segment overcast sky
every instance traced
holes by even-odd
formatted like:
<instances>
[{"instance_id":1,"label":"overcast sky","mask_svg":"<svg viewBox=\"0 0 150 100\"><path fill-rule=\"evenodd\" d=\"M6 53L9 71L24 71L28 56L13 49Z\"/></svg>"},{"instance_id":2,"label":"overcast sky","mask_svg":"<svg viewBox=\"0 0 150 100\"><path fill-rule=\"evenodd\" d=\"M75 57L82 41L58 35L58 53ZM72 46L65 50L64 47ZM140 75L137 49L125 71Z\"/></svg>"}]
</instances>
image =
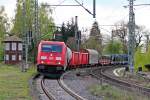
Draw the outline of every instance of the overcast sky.
<instances>
[{"instance_id":1,"label":"overcast sky","mask_svg":"<svg viewBox=\"0 0 150 100\"><path fill-rule=\"evenodd\" d=\"M83 27L89 29L90 29L91 26L94 20L97 20L99 24L101 29L101 30L106 32L110 31L108 26L100 26L102 25L112 25L116 22L120 21L121 20L128 21L129 10L128 9L123 7L124 5L128 5L128 0L96 0L96 19L93 19L92 16L81 7L60 7L52 8L53 10L53 17L56 24L57 25L63 24L61 23L64 22L68 22L66 21L71 20L72 17L78 16L79 25L80 29ZM141 25L145 25L148 30L150 30L150 10L150 6L140 6L138 7L134 7L136 24ZM5 6L6 13L7 13L9 17L14 17L15 13L16 0L0 0L0 6L3 5ZM66 4L78 4L74 1L76 0L39 0L39 3L43 2L47 2L49 4L61 4L59 3ZM83 1L84 6L90 10L92 13L92 7L93 3L91 2L94 0L77 0L82 3ZM136 4L150 4L150 1L148 0L136 0L135 3Z\"/></svg>"}]
</instances>

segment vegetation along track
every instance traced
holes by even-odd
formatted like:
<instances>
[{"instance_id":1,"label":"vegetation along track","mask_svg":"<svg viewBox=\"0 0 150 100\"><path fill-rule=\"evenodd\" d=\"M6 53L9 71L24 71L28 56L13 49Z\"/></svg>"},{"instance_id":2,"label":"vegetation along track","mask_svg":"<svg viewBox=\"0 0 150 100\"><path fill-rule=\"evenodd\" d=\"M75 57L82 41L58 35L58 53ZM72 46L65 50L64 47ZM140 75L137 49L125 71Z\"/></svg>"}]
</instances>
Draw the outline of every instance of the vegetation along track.
<instances>
[{"instance_id":1,"label":"vegetation along track","mask_svg":"<svg viewBox=\"0 0 150 100\"><path fill-rule=\"evenodd\" d=\"M36 78L36 89L38 92L38 96L36 97L39 97L39 100L85 100L85 99L78 95L66 86L63 81L63 76L65 75L63 75L58 79L54 79L46 78L40 75L40 76L37 77L37 75L35 79L34 77L34 81ZM67 74L66 72L65 74Z\"/></svg>"},{"instance_id":2,"label":"vegetation along track","mask_svg":"<svg viewBox=\"0 0 150 100\"><path fill-rule=\"evenodd\" d=\"M145 95L150 96L150 88L147 88L139 85L127 80L125 81L126 80L121 80L121 79L112 74L108 74L108 71L106 74L106 71L112 69L110 70L113 70L117 67L105 67L107 68L103 67L102 68L98 68L91 71L91 74L95 77L101 80L102 84L103 82L108 83L115 86L122 88L122 89L132 91L137 93L141 93ZM112 71L110 71L112 72L114 71Z\"/></svg>"}]
</instances>

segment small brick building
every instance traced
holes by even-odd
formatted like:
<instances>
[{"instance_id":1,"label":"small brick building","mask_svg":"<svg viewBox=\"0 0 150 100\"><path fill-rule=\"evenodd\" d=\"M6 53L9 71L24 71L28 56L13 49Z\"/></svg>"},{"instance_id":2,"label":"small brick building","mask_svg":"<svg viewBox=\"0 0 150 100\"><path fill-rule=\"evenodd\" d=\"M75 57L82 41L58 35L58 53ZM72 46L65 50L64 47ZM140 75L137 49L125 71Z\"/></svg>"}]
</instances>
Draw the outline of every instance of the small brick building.
<instances>
[{"instance_id":1,"label":"small brick building","mask_svg":"<svg viewBox=\"0 0 150 100\"><path fill-rule=\"evenodd\" d=\"M16 64L22 61L22 48L23 50L22 45L22 40L19 38L15 36L10 36L6 37L6 38L3 42L5 46L4 51L5 49L4 60L7 65L8 64Z\"/></svg>"}]
</instances>

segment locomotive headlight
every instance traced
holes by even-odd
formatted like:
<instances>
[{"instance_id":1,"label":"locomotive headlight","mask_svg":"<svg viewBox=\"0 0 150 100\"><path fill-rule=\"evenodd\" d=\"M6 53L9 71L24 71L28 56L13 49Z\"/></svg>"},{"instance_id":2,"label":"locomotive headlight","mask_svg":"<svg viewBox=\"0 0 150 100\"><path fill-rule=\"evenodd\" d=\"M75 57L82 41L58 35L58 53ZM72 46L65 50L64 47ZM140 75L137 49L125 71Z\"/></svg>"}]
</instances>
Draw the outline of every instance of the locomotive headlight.
<instances>
[{"instance_id":1,"label":"locomotive headlight","mask_svg":"<svg viewBox=\"0 0 150 100\"><path fill-rule=\"evenodd\" d=\"M58 64L61 64L59 61Z\"/></svg>"},{"instance_id":2,"label":"locomotive headlight","mask_svg":"<svg viewBox=\"0 0 150 100\"><path fill-rule=\"evenodd\" d=\"M45 56L41 56L41 60L44 60L48 58Z\"/></svg>"},{"instance_id":3,"label":"locomotive headlight","mask_svg":"<svg viewBox=\"0 0 150 100\"><path fill-rule=\"evenodd\" d=\"M62 63L60 61L56 61L56 64L60 65Z\"/></svg>"},{"instance_id":4,"label":"locomotive headlight","mask_svg":"<svg viewBox=\"0 0 150 100\"><path fill-rule=\"evenodd\" d=\"M45 62L41 61L42 64Z\"/></svg>"},{"instance_id":5,"label":"locomotive headlight","mask_svg":"<svg viewBox=\"0 0 150 100\"><path fill-rule=\"evenodd\" d=\"M61 57L56 57L56 60L61 60Z\"/></svg>"}]
</instances>

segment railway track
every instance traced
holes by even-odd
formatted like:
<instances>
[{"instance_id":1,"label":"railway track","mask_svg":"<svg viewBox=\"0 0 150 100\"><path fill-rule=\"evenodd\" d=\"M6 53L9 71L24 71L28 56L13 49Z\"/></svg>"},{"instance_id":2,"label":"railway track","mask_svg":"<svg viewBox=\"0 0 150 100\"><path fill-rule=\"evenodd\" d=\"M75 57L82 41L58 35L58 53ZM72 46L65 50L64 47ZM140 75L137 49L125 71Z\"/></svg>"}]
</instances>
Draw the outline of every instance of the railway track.
<instances>
[{"instance_id":1,"label":"railway track","mask_svg":"<svg viewBox=\"0 0 150 100\"><path fill-rule=\"evenodd\" d=\"M63 75L59 78L61 79L52 79L46 78L42 76L37 77L36 81L36 85L38 93L39 100L87 100L83 98L71 90L64 84L63 79Z\"/></svg>"},{"instance_id":2,"label":"railway track","mask_svg":"<svg viewBox=\"0 0 150 100\"><path fill-rule=\"evenodd\" d=\"M104 82L109 84L112 85L116 86L122 89L135 92L136 93L142 93L143 95L150 96L150 88L147 88L142 86L126 80L122 80L119 78L111 74L106 73L104 72L108 69L104 68L97 68L99 69L92 70L91 74L95 77L101 80L102 84ZM109 67L113 70L114 68Z\"/></svg>"},{"instance_id":3,"label":"railway track","mask_svg":"<svg viewBox=\"0 0 150 100\"><path fill-rule=\"evenodd\" d=\"M74 92L71 90L64 84L63 79L65 79L65 77L64 77L67 73L66 71L66 73L62 75L60 79L52 79L46 78L42 76L39 76L36 80L36 87L40 88L37 90L40 92L38 92L40 96L38 96L40 100L86 100L86 99L78 95ZM112 68L110 65L110 67L104 66L106 67L96 68L89 70L89 72L90 74L90 70L92 75L101 80L102 83L108 83L108 84L116 86L124 90L126 90L134 92L138 94L143 94L149 97L150 95L150 89L148 88L143 87L137 84L133 84L132 82L123 80L120 80L120 78L116 77L108 72L106 72L106 70ZM112 71L114 69L113 67Z\"/></svg>"}]
</instances>

